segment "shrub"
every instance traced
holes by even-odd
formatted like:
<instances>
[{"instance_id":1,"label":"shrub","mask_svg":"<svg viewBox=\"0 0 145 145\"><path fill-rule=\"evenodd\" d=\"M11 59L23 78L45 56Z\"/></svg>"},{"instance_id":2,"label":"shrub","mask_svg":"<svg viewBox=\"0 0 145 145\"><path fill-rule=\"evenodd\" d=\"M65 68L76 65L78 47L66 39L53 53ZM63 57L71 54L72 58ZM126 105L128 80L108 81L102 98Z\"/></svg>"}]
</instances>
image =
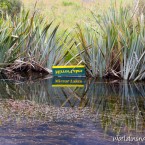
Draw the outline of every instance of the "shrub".
<instances>
[{"instance_id":1,"label":"shrub","mask_svg":"<svg viewBox=\"0 0 145 145\"><path fill-rule=\"evenodd\" d=\"M8 15L14 16L14 15L19 13L22 5L22 2L19 0L0 0L0 6L1 14L5 15L6 14L10 14Z\"/></svg>"},{"instance_id":2,"label":"shrub","mask_svg":"<svg viewBox=\"0 0 145 145\"><path fill-rule=\"evenodd\" d=\"M66 1L64 1L62 2L63 6L70 6L74 5L74 3L69 1L70 2Z\"/></svg>"}]
</instances>

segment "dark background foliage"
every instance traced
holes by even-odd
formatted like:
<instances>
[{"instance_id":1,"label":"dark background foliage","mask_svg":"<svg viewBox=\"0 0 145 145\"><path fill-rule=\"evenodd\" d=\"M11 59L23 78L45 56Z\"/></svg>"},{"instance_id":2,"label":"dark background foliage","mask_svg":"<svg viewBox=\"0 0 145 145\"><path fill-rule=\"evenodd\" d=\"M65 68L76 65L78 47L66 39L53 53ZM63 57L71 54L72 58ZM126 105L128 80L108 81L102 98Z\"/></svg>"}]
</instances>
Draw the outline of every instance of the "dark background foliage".
<instances>
[{"instance_id":1,"label":"dark background foliage","mask_svg":"<svg viewBox=\"0 0 145 145\"><path fill-rule=\"evenodd\" d=\"M1 16L4 15L8 14L12 16L14 16L14 15L19 13L21 8L22 4L21 0L0 0L0 10Z\"/></svg>"}]
</instances>

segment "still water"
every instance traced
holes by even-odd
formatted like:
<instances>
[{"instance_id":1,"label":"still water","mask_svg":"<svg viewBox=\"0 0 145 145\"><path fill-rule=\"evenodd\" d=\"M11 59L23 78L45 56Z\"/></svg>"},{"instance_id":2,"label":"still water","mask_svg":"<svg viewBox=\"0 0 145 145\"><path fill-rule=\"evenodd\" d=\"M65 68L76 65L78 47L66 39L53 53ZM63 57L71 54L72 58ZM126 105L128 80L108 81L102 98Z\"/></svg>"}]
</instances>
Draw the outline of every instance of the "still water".
<instances>
[{"instance_id":1,"label":"still water","mask_svg":"<svg viewBox=\"0 0 145 145\"><path fill-rule=\"evenodd\" d=\"M38 80L19 82L15 82L8 80L0 80L0 145L66 145L117 145L115 144L124 145L132 144L135 145L145 145L145 82L132 83L134 82L127 83L123 81L115 81L97 80L81 78L50 78L43 80Z\"/></svg>"}]
</instances>

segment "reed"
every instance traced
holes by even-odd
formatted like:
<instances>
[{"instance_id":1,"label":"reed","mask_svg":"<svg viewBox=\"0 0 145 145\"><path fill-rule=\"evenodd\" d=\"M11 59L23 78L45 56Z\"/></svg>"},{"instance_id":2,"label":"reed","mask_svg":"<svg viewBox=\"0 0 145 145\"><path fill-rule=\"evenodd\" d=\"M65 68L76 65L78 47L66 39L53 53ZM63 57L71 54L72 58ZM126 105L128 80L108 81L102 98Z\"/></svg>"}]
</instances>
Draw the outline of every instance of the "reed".
<instances>
[{"instance_id":1,"label":"reed","mask_svg":"<svg viewBox=\"0 0 145 145\"><path fill-rule=\"evenodd\" d=\"M96 15L92 12L95 21L91 27L83 28L81 29L79 25L77 29L78 43L80 45L77 45L78 53L81 58L80 62L84 63L87 67L88 73L93 77L114 77L121 78L125 80L141 80L145 78L145 48L144 37L145 26L143 13L141 16L135 17L133 12L127 8L120 6L120 9L116 9L115 7L111 7L108 11L104 13L100 16Z\"/></svg>"},{"instance_id":2,"label":"reed","mask_svg":"<svg viewBox=\"0 0 145 145\"><path fill-rule=\"evenodd\" d=\"M17 62L22 62L19 64L19 68L25 63L26 67L29 62L33 66L32 62L34 62L38 64L38 65L48 69L51 69L52 65L59 65L64 62L65 58L71 49L72 45L71 40L69 40L70 44L65 44L67 39L66 36L66 32L65 32L60 36L56 35L59 27L60 26L53 23L55 22L48 22L35 13L31 14L30 13L23 10L20 14L21 15L15 16L12 20L10 16L7 16L6 19L1 18L1 22L0 27L1 31L0 36L1 40L0 45L0 56L1 54L0 60L1 66L4 68L5 64L9 64ZM64 45L68 46L64 49L63 47Z\"/></svg>"},{"instance_id":3,"label":"reed","mask_svg":"<svg viewBox=\"0 0 145 145\"><path fill-rule=\"evenodd\" d=\"M28 70L33 68L37 71L43 68L50 70L49 72L51 72L52 65L85 64L88 75L95 78L99 77L102 78L114 78L128 80L128 81L132 80L136 81L145 79L145 44L144 40L145 36L145 25L144 18L143 14L139 16L135 16L133 12L128 8L120 6L119 9L112 5L107 12L98 15L92 12L93 20L85 27L81 25L77 24L76 30L72 33L65 30L62 34L58 33L60 29L59 24L55 24L55 22L49 22L40 15L36 14L36 10L34 13L26 12L23 9L20 14L12 18L9 15L5 18L1 18L0 25L0 31L1 29L0 38L0 64L1 68L13 65L11 68L16 71L14 67L16 63L18 64L16 68L23 70L28 67L27 71ZM19 64L16 62L21 62Z\"/></svg>"}]
</instances>

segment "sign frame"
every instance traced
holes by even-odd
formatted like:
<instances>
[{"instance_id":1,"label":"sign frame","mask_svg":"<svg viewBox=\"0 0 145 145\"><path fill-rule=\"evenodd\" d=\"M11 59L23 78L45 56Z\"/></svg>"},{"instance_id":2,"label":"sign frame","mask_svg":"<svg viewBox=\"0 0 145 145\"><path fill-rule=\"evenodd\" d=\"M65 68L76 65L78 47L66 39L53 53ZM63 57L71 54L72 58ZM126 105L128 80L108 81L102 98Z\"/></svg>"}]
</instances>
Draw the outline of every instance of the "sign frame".
<instances>
[{"instance_id":1,"label":"sign frame","mask_svg":"<svg viewBox=\"0 0 145 145\"><path fill-rule=\"evenodd\" d=\"M86 83L86 78L84 77L53 77L52 82L52 87L84 87Z\"/></svg>"},{"instance_id":2,"label":"sign frame","mask_svg":"<svg viewBox=\"0 0 145 145\"><path fill-rule=\"evenodd\" d=\"M85 66L83 65L79 65L77 66L52 66L52 68L53 76L62 77L86 77L86 75Z\"/></svg>"}]
</instances>

